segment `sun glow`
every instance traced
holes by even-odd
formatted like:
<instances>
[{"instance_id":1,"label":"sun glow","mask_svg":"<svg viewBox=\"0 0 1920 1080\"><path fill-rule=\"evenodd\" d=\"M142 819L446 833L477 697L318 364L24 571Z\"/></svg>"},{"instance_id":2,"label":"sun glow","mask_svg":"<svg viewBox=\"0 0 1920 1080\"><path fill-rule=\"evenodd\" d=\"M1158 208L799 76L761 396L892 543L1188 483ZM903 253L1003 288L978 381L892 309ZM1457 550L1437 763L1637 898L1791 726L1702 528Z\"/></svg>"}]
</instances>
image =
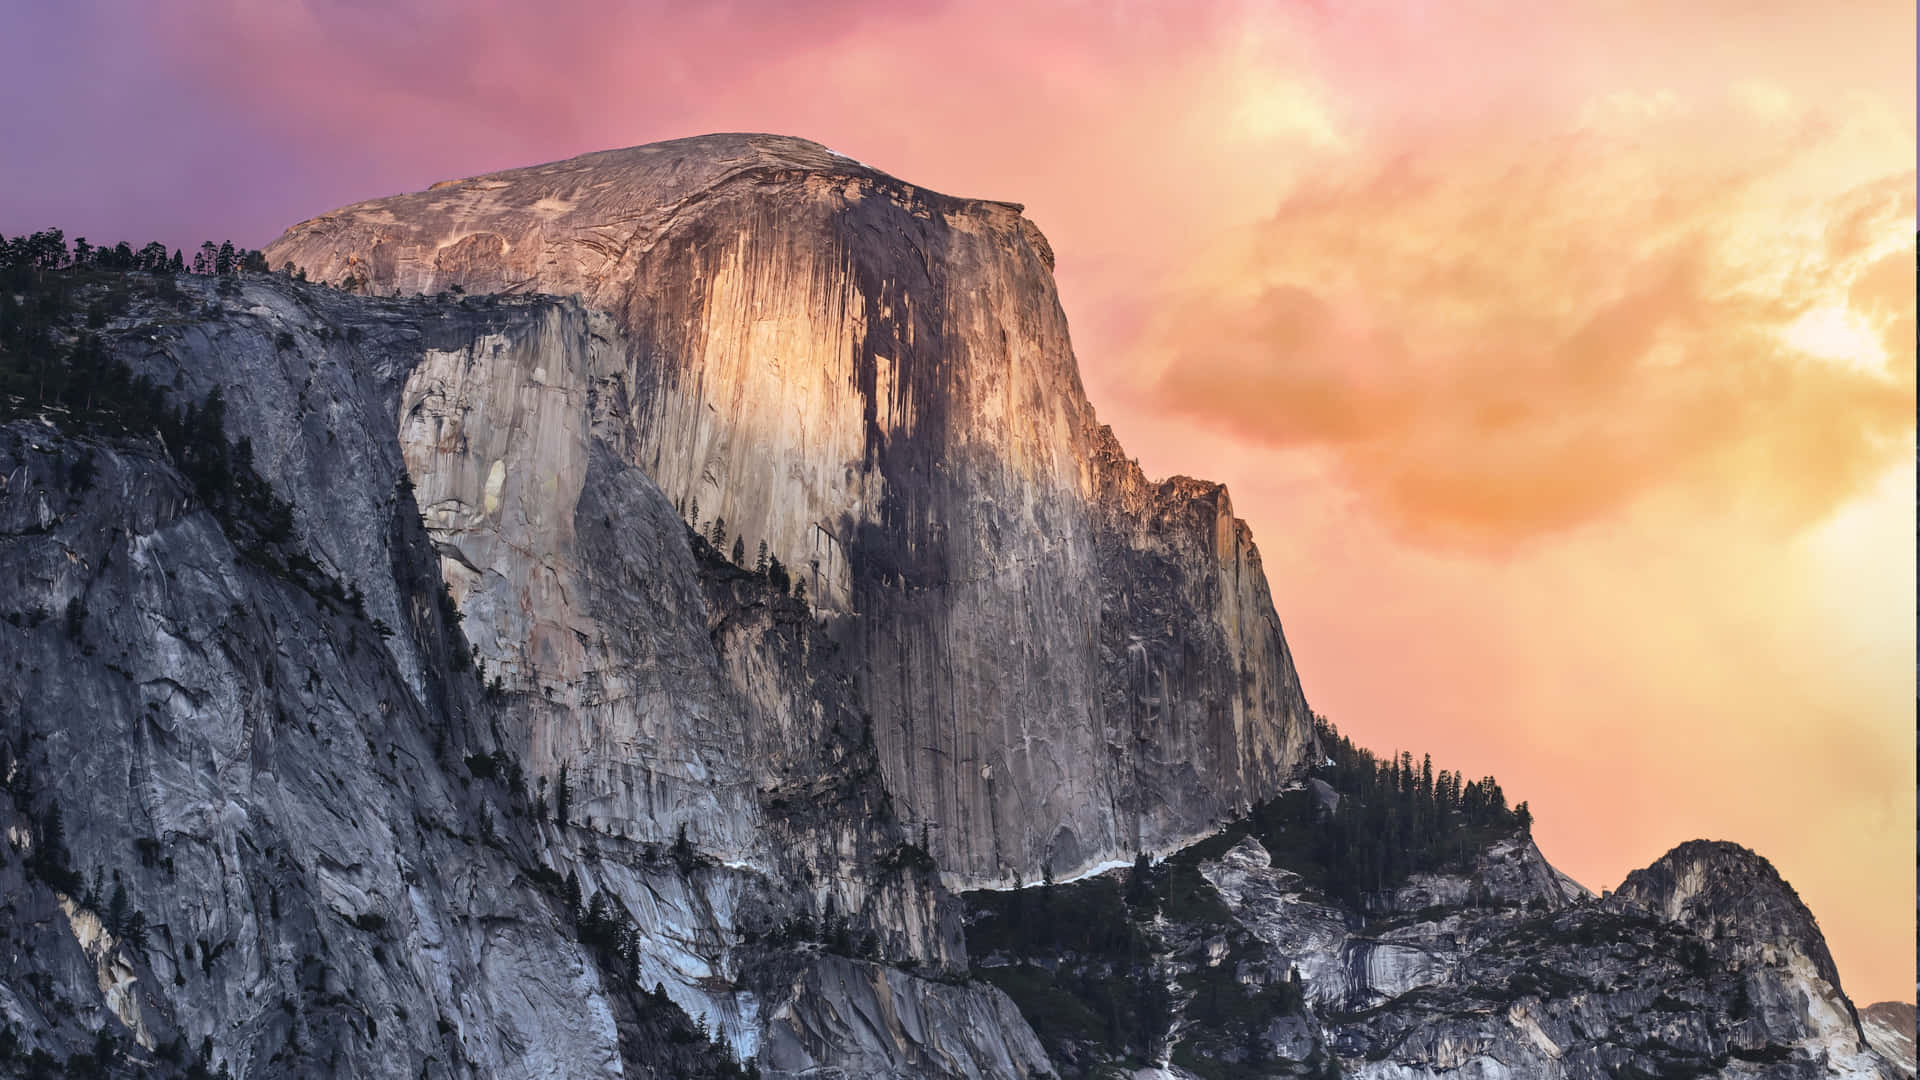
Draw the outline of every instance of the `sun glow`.
<instances>
[{"instance_id":1,"label":"sun glow","mask_svg":"<svg viewBox=\"0 0 1920 1080\"><path fill-rule=\"evenodd\" d=\"M1887 357L1879 335L1866 319L1843 303L1827 303L1811 310L1782 329L1780 337L1790 347L1823 361L1878 374L1887 373Z\"/></svg>"}]
</instances>

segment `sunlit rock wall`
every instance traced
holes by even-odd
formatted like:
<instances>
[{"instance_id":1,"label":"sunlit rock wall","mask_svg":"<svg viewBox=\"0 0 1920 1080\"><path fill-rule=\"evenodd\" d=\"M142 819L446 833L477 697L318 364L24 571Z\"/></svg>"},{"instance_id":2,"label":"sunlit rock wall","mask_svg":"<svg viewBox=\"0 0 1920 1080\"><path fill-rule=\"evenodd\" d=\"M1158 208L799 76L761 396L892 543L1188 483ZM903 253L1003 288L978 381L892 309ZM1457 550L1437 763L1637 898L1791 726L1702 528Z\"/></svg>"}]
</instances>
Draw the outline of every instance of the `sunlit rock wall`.
<instances>
[{"instance_id":1,"label":"sunlit rock wall","mask_svg":"<svg viewBox=\"0 0 1920 1080\"><path fill-rule=\"evenodd\" d=\"M1051 277L1052 251L1017 206L927 193L802 139L714 136L597 154L352 206L296 226L267 250L271 263L379 294L448 290L574 293L626 332L617 359L592 357L564 393L587 398L584 410L624 462L643 470L683 515L743 539L749 563L762 543L794 573L848 649L891 793L910 829L927 828L941 869L952 884L1001 883L1075 871L1189 838L1289 781L1309 756L1310 718L1249 536L1216 484L1147 481L1096 419L1084 395ZM493 461L461 462L457 515L486 502ZM594 761L595 795L619 803L611 762ZM569 753L581 736L539 734L534 742ZM538 576L531 567L494 570L504 582ZM429 425L402 436L441 440Z\"/></svg>"}]
</instances>

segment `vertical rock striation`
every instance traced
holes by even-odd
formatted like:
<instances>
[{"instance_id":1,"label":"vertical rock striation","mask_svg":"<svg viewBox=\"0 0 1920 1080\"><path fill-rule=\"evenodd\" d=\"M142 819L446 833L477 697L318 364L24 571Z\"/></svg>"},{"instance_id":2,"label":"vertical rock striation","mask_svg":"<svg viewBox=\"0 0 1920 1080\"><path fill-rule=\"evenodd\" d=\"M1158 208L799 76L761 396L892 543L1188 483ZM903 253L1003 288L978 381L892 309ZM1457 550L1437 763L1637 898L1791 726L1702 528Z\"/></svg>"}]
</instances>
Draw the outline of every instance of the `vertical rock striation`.
<instances>
[{"instance_id":1,"label":"vertical rock striation","mask_svg":"<svg viewBox=\"0 0 1920 1080\"><path fill-rule=\"evenodd\" d=\"M910 828L926 827L949 884L1004 884L1174 846L1279 789L1309 759L1309 716L1249 535L1218 486L1180 479L1150 484L1096 419L1084 395L1051 277L1052 251L1016 205L938 196L797 138L729 134L657 144L436 185L430 191L361 203L297 225L267 249L270 262L376 294L442 291L576 293L626 333L619 345L555 351L542 378L495 387L467 376L492 425L561 449L591 429L703 527L713 521L788 565L849 650L889 790ZM457 531L492 489L495 449L458 451L441 418L402 427L411 465L456 448L463 492L435 527ZM615 813L635 797L621 748L542 728L532 736L547 754L579 753L589 799ZM539 577L539 555L502 540L479 570L503 583ZM548 499L544 514L565 514L570 491L500 474L499 500ZM541 637L559 674L586 662L562 635ZM461 380L437 369L420 377L422 402ZM531 673L530 636L506 670Z\"/></svg>"},{"instance_id":2,"label":"vertical rock striation","mask_svg":"<svg viewBox=\"0 0 1920 1080\"><path fill-rule=\"evenodd\" d=\"M294 512L284 541L220 509L153 434L63 428L61 417L0 422L0 764L6 935L25 947L0 951L0 1072L14 1053L85 1054L99 1029L133 1041L135 1060L156 1068L198 1048L239 1075L505 1076L716 1076L720 1057L756 1055L774 1037L781 1070L851 1069L861 1075L1046 1076L1046 1056L993 989L967 983L957 906L919 861L879 778L879 761L845 655L804 608L691 536L657 486L616 452L592 376L624 353L619 328L570 300L377 301L271 280L240 285L187 280L176 304L145 296L101 332L108 352L181 406L225 399L221 438ZM598 920L637 937L631 956L594 940ZM902 1019L832 1038L840 1018L888 1014ZM110 893L141 914L143 934L122 934ZM708 1047L676 1009L701 1019L726 1045ZM562 765L573 797L560 814Z\"/></svg>"}]
</instances>

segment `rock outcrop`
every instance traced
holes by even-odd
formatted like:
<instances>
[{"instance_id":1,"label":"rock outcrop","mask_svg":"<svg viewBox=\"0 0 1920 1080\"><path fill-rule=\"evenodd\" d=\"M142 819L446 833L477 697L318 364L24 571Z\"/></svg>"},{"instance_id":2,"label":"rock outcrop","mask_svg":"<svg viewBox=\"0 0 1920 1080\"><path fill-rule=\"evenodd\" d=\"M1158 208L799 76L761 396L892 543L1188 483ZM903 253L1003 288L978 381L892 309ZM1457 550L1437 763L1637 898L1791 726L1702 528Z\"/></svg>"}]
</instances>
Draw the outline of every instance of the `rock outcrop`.
<instances>
[{"instance_id":1,"label":"rock outcrop","mask_svg":"<svg viewBox=\"0 0 1920 1080\"><path fill-rule=\"evenodd\" d=\"M977 971L1012 992L1066 1076L1097 1076L1119 1067L1161 1077L1342 1075L1370 1080L1430 1080L1466 1076L1497 1080L1600 1080L1613 1077L1897 1078L1912 1075L1898 1050L1897 1018L1857 1025L1812 918L1765 861L1734 845L1690 843L1635 874L1610 898L1597 898L1553 870L1523 834L1495 840L1479 852L1469 871L1421 874L1359 911L1320 893L1313 875L1277 865L1261 842L1235 828L1152 869L1059 887L1040 905L1077 922L1041 932L1010 930L1008 899L998 894L969 893L969 936ZM1104 1000L1133 1023L1102 1026L1095 1006ZM1045 919L1030 900L1018 920Z\"/></svg>"},{"instance_id":2,"label":"rock outcrop","mask_svg":"<svg viewBox=\"0 0 1920 1080\"><path fill-rule=\"evenodd\" d=\"M849 654L891 793L909 829L927 828L937 864L951 885L1008 884L1176 846L1275 792L1309 761L1310 719L1251 538L1217 484L1146 481L1086 401L1051 278L1052 251L1016 205L939 196L800 139L729 134L664 143L435 185L431 190L353 205L295 226L266 250L270 263L376 295L441 292L574 294L626 333L546 357L538 391L452 370L470 360L429 360L407 409L422 411L402 429L409 461L424 469L466 429L454 412L473 407L489 429L520 433L470 438L425 505L437 530L469 536L491 562L447 570L479 621L552 618L502 610L536 577L547 549L520 543L565 540L508 506L521 537L483 540L486 499L545 501L541 513L565 521L589 433L706 530L714 522L790 567ZM542 722L535 755L579 755L584 798L623 820L636 813L617 747L581 744L575 721ZM543 635L545 655L515 642L497 657L507 678L562 683L573 673L620 665L586 643Z\"/></svg>"},{"instance_id":3,"label":"rock outcrop","mask_svg":"<svg viewBox=\"0 0 1920 1080\"><path fill-rule=\"evenodd\" d=\"M1693 841L1680 845L1652 865L1629 875L1610 899L1620 910L1645 912L1664 924L1683 927L1710 944L1716 960L1744 974L1742 984L1754 1027L1766 1032L1764 1045L1803 1055L1839 1056L1836 1047L1856 1045L1863 1035L1855 1008L1841 990L1839 975L1811 911L1766 860L1740 845L1724 842Z\"/></svg>"},{"instance_id":4,"label":"rock outcrop","mask_svg":"<svg viewBox=\"0 0 1920 1080\"><path fill-rule=\"evenodd\" d=\"M203 419L195 474L162 439L49 415L0 424L0 649L10 673L0 684L8 932L19 944L0 960L0 1055L88 1055L102 1030L149 1067L226 1064L237 1075L477 1076L718 1075L761 1050L784 1071L845 1069L861 1075L1046 1075L1046 1057L995 990L966 982L957 910L893 811L847 657L804 607L694 538L650 479L595 438L574 383L620 343L619 330L571 300L375 301L282 281L156 284L136 280L125 311L99 329L110 357ZM221 494L257 482L292 506L283 531L268 504ZM834 1038L847 1017L898 1017ZM726 1041L712 1047L684 1013Z\"/></svg>"},{"instance_id":5,"label":"rock outcrop","mask_svg":"<svg viewBox=\"0 0 1920 1080\"><path fill-rule=\"evenodd\" d=\"M1884 1058L1898 1067L1910 1078L1916 1072L1916 1010L1913 1004L1893 1002L1880 1002L1859 1010L1862 1029L1869 1044Z\"/></svg>"}]
</instances>

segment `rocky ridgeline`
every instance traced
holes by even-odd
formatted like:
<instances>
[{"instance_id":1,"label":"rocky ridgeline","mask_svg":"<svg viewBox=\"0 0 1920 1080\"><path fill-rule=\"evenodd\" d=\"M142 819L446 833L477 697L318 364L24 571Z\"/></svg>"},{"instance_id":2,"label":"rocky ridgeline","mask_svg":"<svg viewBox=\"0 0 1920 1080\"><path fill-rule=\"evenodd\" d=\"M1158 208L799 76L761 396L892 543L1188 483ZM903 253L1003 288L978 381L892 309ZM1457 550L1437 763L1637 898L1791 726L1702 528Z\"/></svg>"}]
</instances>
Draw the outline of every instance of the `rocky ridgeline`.
<instances>
[{"instance_id":1,"label":"rocky ridgeline","mask_svg":"<svg viewBox=\"0 0 1920 1080\"><path fill-rule=\"evenodd\" d=\"M928 193L800 139L716 135L455 182L303 222L257 260L215 277L99 268L12 273L0 307L0 741L1 1074L416 1077L1043 1076L1122 1067L1164 1076L1479 1076L1882 1075L1805 908L1748 854L1679 851L1600 902L1553 870L1504 814L1473 820L1451 849L1364 897L1318 857L1303 805L1338 806L1341 773L1306 774L1323 755L1248 532L1218 484L1145 478L1086 403L1051 282L1052 251L1018 207ZM1024 890L1009 886L1093 872L1160 852L1161 867ZM1868 1024L1865 1037L1898 1053L1897 1016Z\"/></svg>"},{"instance_id":2,"label":"rocky ridgeline","mask_svg":"<svg viewBox=\"0 0 1920 1080\"><path fill-rule=\"evenodd\" d=\"M1791 893L1762 860L1732 845L1684 844L1603 900L1557 875L1523 834L1493 842L1460 871L1419 875L1364 912L1326 896L1314 879L1274 863L1266 846L1235 828L1153 866L1011 898L1003 893L969 893L969 936L976 972L1013 996L1064 1076L1189 1078L1346 1077L1399 1080L1643 1077L1912 1077L1910 1011L1863 1028L1831 973L1817 968L1825 946L1805 910L1779 926L1745 926L1737 901L1700 922L1674 914L1673 892L1643 893L1634 887L1651 877L1761 886L1760 905Z\"/></svg>"}]
</instances>

